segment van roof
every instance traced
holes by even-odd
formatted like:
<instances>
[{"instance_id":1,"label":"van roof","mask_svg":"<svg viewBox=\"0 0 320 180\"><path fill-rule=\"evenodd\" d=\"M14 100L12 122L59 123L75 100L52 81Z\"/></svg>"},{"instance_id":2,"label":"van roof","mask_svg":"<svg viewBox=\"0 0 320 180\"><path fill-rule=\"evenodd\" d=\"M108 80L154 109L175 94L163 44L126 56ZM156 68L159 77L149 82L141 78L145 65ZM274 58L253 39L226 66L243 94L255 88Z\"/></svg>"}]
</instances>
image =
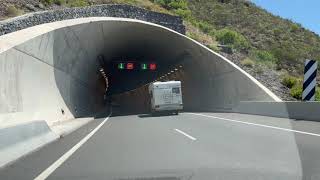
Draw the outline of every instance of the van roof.
<instances>
[{"instance_id":1,"label":"van roof","mask_svg":"<svg viewBox=\"0 0 320 180\"><path fill-rule=\"evenodd\" d=\"M167 81L165 82L155 82L152 84L157 85L170 84L181 84L181 81Z\"/></svg>"}]
</instances>

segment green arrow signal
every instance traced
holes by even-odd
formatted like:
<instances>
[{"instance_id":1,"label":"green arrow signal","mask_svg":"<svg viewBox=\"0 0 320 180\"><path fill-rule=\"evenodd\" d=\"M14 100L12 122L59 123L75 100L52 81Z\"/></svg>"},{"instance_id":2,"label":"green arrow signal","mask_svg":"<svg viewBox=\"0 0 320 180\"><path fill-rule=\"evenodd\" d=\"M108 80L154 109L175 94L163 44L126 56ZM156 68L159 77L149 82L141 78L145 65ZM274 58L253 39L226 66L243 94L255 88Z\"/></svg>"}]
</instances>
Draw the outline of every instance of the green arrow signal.
<instances>
[{"instance_id":1,"label":"green arrow signal","mask_svg":"<svg viewBox=\"0 0 320 180\"><path fill-rule=\"evenodd\" d=\"M118 69L124 69L124 63L119 63L118 65Z\"/></svg>"},{"instance_id":2,"label":"green arrow signal","mask_svg":"<svg viewBox=\"0 0 320 180\"><path fill-rule=\"evenodd\" d=\"M142 70L146 70L147 68L147 64L143 63L142 65L141 63L141 68Z\"/></svg>"}]
</instances>

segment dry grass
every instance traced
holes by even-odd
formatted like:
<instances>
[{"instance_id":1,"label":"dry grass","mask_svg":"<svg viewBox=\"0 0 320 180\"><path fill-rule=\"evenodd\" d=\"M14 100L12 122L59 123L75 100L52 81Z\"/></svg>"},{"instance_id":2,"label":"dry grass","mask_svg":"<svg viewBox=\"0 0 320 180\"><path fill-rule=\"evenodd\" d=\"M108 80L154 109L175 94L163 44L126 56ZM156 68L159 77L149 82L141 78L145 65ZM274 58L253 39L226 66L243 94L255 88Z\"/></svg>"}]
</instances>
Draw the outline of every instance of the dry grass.
<instances>
[{"instance_id":1,"label":"dry grass","mask_svg":"<svg viewBox=\"0 0 320 180\"><path fill-rule=\"evenodd\" d=\"M17 8L13 5L9 5L7 8L7 16L12 17L18 16L23 14L23 10L21 10Z\"/></svg>"}]
</instances>

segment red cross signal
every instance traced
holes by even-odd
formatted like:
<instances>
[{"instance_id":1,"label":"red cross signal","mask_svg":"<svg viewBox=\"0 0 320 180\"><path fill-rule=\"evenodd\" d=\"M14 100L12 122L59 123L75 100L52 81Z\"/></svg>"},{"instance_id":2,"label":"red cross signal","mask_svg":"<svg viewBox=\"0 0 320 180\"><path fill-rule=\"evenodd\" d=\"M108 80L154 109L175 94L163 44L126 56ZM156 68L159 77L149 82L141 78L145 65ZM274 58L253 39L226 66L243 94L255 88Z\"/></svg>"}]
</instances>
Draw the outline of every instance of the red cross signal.
<instances>
[{"instance_id":1,"label":"red cross signal","mask_svg":"<svg viewBox=\"0 0 320 180\"><path fill-rule=\"evenodd\" d=\"M156 70L157 66L155 63L150 63L149 68L151 70Z\"/></svg>"}]
</instances>

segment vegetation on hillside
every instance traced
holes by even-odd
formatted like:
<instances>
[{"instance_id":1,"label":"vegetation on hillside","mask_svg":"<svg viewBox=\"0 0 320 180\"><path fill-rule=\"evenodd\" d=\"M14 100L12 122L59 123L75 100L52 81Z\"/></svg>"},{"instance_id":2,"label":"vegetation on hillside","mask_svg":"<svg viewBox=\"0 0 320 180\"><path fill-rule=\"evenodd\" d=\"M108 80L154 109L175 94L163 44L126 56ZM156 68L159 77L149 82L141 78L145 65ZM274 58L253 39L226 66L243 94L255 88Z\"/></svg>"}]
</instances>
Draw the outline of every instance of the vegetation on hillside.
<instances>
[{"instance_id":1,"label":"vegetation on hillside","mask_svg":"<svg viewBox=\"0 0 320 180\"><path fill-rule=\"evenodd\" d=\"M266 11L258 7L254 4L248 1L242 0L188 0L188 8L192 11L192 15L196 18L206 22L218 29L228 28L237 32L244 36L250 43L250 50L261 50L266 52L273 56L273 62L280 66L277 68L285 68L292 67L300 69L301 71L304 60L308 58L320 60L320 37L311 31L305 29L299 24L294 23L290 20L286 20L273 15ZM294 73L302 73L301 72L291 72Z\"/></svg>"},{"instance_id":2,"label":"vegetation on hillside","mask_svg":"<svg viewBox=\"0 0 320 180\"><path fill-rule=\"evenodd\" d=\"M304 59L311 59L320 60L320 37L314 33L305 29L299 24L293 22L273 15L250 2L245 0L150 0L183 17L185 21L189 22L194 26L198 28L211 37L215 41L217 41L221 44L232 48L234 53L235 51L244 54L248 57L241 61L241 65L251 68L255 68L255 63L263 66L277 70L284 70L295 76L301 76L303 72ZM288 75L283 78L282 83L290 89L290 95L295 98L301 100L302 92L302 80ZM188 33L191 38L199 39L196 34ZM317 91L317 100L320 100L320 86ZM261 66L256 66L255 72L261 71ZM220 50L215 46L207 46L214 50Z\"/></svg>"}]
</instances>

